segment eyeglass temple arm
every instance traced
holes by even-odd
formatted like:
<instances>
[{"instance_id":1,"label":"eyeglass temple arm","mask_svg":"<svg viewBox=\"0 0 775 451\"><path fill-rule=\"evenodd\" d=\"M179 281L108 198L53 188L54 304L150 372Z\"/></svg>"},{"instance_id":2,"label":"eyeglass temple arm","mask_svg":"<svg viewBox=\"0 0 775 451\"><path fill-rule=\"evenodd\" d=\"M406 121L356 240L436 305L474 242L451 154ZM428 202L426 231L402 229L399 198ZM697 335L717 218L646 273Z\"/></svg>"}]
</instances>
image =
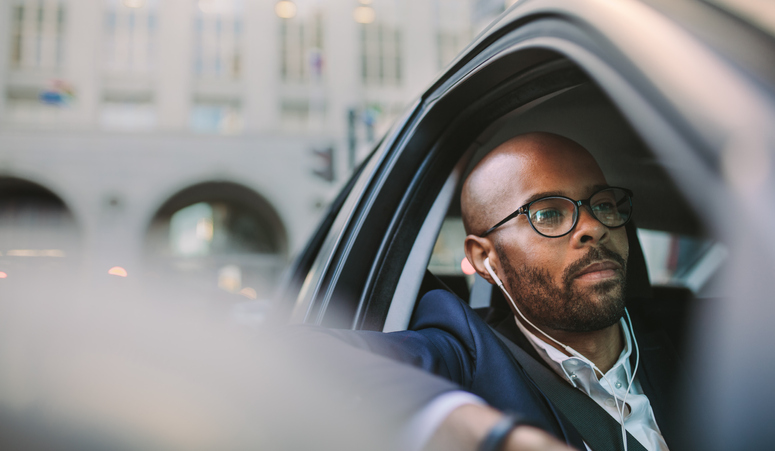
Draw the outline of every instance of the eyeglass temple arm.
<instances>
[{"instance_id":1,"label":"eyeglass temple arm","mask_svg":"<svg viewBox=\"0 0 775 451\"><path fill-rule=\"evenodd\" d=\"M510 220L519 215L524 213L525 206L518 209L498 223L480 235L478 236L484 238L493 231Z\"/></svg>"}]
</instances>

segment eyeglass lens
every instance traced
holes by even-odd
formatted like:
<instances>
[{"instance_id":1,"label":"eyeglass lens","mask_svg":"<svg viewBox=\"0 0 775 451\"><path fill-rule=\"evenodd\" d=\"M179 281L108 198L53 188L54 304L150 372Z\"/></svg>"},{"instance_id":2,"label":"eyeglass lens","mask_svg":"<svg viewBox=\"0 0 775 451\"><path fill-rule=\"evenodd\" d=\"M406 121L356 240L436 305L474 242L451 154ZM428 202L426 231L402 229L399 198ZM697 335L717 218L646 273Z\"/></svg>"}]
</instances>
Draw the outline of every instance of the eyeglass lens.
<instances>
[{"instance_id":1,"label":"eyeglass lens","mask_svg":"<svg viewBox=\"0 0 775 451\"><path fill-rule=\"evenodd\" d=\"M578 213L575 203L568 199L557 197L551 197L536 201L529 206L528 215L533 226L541 233L548 236L560 236L570 231L575 224ZM601 223L609 227L618 227L627 222L631 213L631 203L628 195L623 189L612 188L596 192L589 201L591 212Z\"/></svg>"}]
</instances>

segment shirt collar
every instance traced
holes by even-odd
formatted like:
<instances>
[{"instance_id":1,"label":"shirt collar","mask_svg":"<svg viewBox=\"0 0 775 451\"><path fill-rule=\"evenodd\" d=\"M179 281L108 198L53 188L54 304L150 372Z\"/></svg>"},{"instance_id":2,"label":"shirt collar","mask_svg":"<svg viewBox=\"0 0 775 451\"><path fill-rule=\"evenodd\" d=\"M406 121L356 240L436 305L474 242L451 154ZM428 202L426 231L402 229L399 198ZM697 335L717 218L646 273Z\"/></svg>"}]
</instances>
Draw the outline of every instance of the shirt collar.
<instances>
[{"instance_id":1,"label":"shirt collar","mask_svg":"<svg viewBox=\"0 0 775 451\"><path fill-rule=\"evenodd\" d=\"M572 356L568 356L554 347L539 338L525 328L515 314L514 319L519 329L529 340L539 355L556 372L562 376L576 388L576 379L568 369L569 366L578 366L580 365L589 367L589 365L576 357ZM629 360L632 350L630 333L624 318L620 319L621 330L624 337L624 347L617 360L607 374L613 372L618 371L620 366L624 369L627 378L631 377L631 368ZM596 372L592 370L592 374L597 378Z\"/></svg>"}]
</instances>

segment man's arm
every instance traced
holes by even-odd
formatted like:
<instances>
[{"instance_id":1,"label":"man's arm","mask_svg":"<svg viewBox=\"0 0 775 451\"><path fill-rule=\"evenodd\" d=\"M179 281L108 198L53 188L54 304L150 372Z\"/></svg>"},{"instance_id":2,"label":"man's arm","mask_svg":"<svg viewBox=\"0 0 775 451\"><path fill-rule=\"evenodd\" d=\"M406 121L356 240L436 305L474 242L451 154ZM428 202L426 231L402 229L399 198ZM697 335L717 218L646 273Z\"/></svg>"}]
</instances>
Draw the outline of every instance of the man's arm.
<instances>
[{"instance_id":1,"label":"man's arm","mask_svg":"<svg viewBox=\"0 0 775 451\"><path fill-rule=\"evenodd\" d=\"M423 407L458 388L455 384L414 367L365 351L355 343L369 334L346 332L304 327L294 329L296 338L303 338L305 353L314 355L313 361L321 359L327 364L321 366L313 365L325 373L334 373L334 379L347 382L348 391L344 398L357 398L363 401L357 409L364 414L376 413L388 422L382 425L396 433L400 430L409 427L408 423ZM423 449L429 451L477 450L481 442L504 414L487 405L466 404L455 408L445 416ZM541 429L528 426L518 426L508 436L502 450L522 451L545 450L550 451L559 450L567 451L571 449ZM389 338L380 334L374 336L383 339Z\"/></svg>"},{"instance_id":2,"label":"man's arm","mask_svg":"<svg viewBox=\"0 0 775 451\"><path fill-rule=\"evenodd\" d=\"M427 451L464 451L477 450L487 435L504 415L490 406L483 405L467 404L456 409L450 413L438 429L434 433L425 449ZM503 445L500 449L506 451L572 451L572 449L541 429L525 425L520 425L513 429L508 435Z\"/></svg>"}]
</instances>

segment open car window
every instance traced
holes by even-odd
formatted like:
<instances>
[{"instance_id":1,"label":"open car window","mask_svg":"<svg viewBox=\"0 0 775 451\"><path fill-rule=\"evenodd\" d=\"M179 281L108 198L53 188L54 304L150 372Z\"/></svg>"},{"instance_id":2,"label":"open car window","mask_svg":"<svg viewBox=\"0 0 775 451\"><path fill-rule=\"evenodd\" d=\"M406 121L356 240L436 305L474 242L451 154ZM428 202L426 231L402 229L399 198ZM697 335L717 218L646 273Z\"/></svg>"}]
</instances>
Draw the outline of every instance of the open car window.
<instances>
[{"instance_id":1,"label":"open car window","mask_svg":"<svg viewBox=\"0 0 775 451\"><path fill-rule=\"evenodd\" d=\"M483 308L489 306L489 294L484 302L480 299L482 279L475 275L465 259L463 244L466 235L460 215L460 192L462 181L479 160L502 142L516 135L533 131L547 131L569 137L588 149L599 163L610 185L627 187L634 191L634 224L639 228L636 240L640 241L646 267L642 269L647 294L654 288L659 296L682 301L698 295L714 297L713 277L720 269L726 257L724 247L709 237L695 211L681 193L672 177L628 121L604 92L591 81L561 89L502 114L473 139L457 163L456 187L452 190L445 188L440 191L416 239L398 284L399 289L394 293L384 330L399 330L407 326L420 288L421 280L426 270L474 307ZM439 208L447 208L443 220L439 216Z\"/></svg>"},{"instance_id":2,"label":"open car window","mask_svg":"<svg viewBox=\"0 0 775 451\"><path fill-rule=\"evenodd\" d=\"M724 124L729 112L701 96L677 102L688 89L685 71L664 73L664 67L674 57L658 54L666 60L647 58L623 43L620 52L610 47L611 43L573 22L535 16L533 23L504 25L492 40L478 41L435 82L390 136L368 169L346 215L337 215L339 225L329 250L308 275L296 303L299 321L331 327L374 330L400 330L408 325L427 268L437 264L432 253L445 219L459 216L459 184L471 167L498 144L517 134L534 131L553 132L571 138L590 150L613 186L624 186L636 193L633 224L640 228L693 237L708 237L711 233L703 224L714 224L713 233L719 233L721 211L714 207L729 200L729 193L715 166L718 150L710 139ZM701 111L717 117L712 134L687 119ZM617 35L628 31L617 28L608 31ZM608 22L601 21L595 25L606 29ZM651 290L646 275L644 288ZM751 94L745 86L740 92Z\"/></svg>"}]
</instances>

